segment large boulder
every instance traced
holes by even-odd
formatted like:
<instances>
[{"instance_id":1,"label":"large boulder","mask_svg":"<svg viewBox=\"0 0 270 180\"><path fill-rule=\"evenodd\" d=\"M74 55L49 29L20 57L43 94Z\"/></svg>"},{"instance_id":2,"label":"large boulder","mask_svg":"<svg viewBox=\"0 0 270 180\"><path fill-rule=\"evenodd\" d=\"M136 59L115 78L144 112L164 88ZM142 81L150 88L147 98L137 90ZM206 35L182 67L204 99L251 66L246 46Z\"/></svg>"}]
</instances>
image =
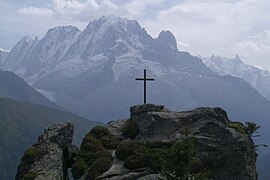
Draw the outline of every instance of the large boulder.
<instances>
[{"instance_id":1,"label":"large boulder","mask_svg":"<svg viewBox=\"0 0 270 180\"><path fill-rule=\"evenodd\" d=\"M184 133L188 132L188 136L192 136L196 139L196 143L198 155L197 155L199 163L196 168L202 169L207 167L214 171L213 179L218 180L237 180L249 180L256 179L256 160L257 156L254 144L251 138L245 132L245 126L238 122L233 122L229 120L226 112L220 108L198 108L190 111L176 112L170 111L164 108L164 106L158 106L151 104L146 104L144 105L134 106L130 108L130 118L124 124L124 120L112 121L108 123L107 128L115 135L128 139L129 137L123 136L123 129L129 124L134 124L130 127L135 127L138 129L133 141L150 142L148 141L176 142L181 141L187 135ZM155 175L151 176L149 172L146 177L152 177ZM132 131L132 128L128 128L128 132Z\"/></svg>"}]
</instances>

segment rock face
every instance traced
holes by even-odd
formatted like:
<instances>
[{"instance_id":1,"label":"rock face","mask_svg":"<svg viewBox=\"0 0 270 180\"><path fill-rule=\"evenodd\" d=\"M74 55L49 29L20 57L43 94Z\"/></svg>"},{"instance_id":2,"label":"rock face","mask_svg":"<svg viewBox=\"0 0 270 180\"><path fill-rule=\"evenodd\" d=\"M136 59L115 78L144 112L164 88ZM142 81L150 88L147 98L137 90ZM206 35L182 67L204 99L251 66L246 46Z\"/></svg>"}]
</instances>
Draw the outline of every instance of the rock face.
<instances>
[{"instance_id":1,"label":"rock face","mask_svg":"<svg viewBox=\"0 0 270 180\"><path fill-rule=\"evenodd\" d=\"M52 179L57 180L66 179L67 175L67 169L71 166L73 157L74 157L78 148L74 145L71 144L72 142L74 127L70 122L63 124L57 124L45 129L43 134L38 137L38 143L35 144L25 152L17 171L16 180L27 179L32 179L47 180Z\"/></svg>"},{"instance_id":2,"label":"rock face","mask_svg":"<svg viewBox=\"0 0 270 180\"><path fill-rule=\"evenodd\" d=\"M169 111L162 106L156 106L152 104L145 104L147 105L135 106L130 108L131 115L129 120L137 125L139 133L133 141L151 141L174 142L181 141L183 137L183 130L188 129L190 135L194 136L196 140L196 145L198 149L198 158L200 163L197 168L206 168L206 167L214 169L214 173L211 179L218 180L251 180L256 179L256 169L255 165L257 156L252 139L244 132L239 131L234 125L237 124L229 120L225 111L220 108L198 108L192 111L176 112ZM147 169L130 171L119 171L119 161L114 161L117 163L112 165L112 167L118 170L114 172L110 172L110 178L117 177L116 179L128 179L129 175L130 175L131 180L135 173L139 177L145 179L157 179L158 174L151 174L151 171L147 171ZM125 125L124 120L109 122L107 126L111 133L120 137L124 138L121 129L123 129Z\"/></svg>"}]
</instances>

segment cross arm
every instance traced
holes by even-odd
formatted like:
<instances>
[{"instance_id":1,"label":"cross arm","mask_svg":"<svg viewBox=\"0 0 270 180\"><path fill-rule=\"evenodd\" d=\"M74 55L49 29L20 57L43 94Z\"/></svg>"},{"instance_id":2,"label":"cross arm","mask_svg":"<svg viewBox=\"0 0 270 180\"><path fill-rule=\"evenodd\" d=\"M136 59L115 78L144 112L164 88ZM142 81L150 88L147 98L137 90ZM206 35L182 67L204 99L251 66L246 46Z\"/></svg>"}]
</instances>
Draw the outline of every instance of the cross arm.
<instances>
[{"instance_id":1,"label":"cross arm","mask_svg":"<svg viewBox=\"0 0 270 180\"><path fill-rule=\"evenodd\" d=\"M134 80L143 80L150 81L154 81L156 79L150 78L145 78L147 79L141 78L137 78Z\"/></svg>"}]
</instances>

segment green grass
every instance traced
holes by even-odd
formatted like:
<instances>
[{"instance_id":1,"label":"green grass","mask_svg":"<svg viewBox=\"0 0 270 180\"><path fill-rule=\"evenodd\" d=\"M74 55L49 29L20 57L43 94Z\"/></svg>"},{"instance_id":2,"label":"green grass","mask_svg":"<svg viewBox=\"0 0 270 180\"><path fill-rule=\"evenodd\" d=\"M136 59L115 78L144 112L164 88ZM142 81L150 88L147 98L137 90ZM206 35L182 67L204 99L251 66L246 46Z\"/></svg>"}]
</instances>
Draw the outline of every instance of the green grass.
<instances>
[{"instance_id":1,"label":"green grass","mask_svg":"<svg viewBox=\"0 0 270 180\"><path fill-rule=\"evenodd\" d=\"M245 134L245 128L244 124L243 124L240 122L234 121L236 122L230 122L228 126L231 128L235 129L236 131L242 134Z\"/></svg>"}]
</instances>

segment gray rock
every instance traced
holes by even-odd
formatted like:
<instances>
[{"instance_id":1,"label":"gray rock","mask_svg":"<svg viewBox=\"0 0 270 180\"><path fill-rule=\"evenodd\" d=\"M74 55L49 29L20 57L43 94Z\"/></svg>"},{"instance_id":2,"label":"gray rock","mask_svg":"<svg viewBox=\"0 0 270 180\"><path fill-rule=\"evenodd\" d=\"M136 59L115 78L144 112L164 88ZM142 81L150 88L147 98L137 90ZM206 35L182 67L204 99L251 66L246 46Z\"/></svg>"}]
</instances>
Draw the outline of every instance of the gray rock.
<instances>
[{"instance_id":1,"label":"gray rock","mask_svg":"<svg viewBox=\"0 0 270 180\"><path fill-rule=\"evenodd\" d=\"M76 146L71 144L74 130L74 126L69 122L64 124L56 124L49 128L45 129L43 134L38 137L38 143L35 144L25 152L17 171L16 179L18 180L22 179L27 176L31 176L35 179L42 180L59 180L66 179L68 170L72 163L72 160L78 150Z\"/></svg>"}]
</instances>

